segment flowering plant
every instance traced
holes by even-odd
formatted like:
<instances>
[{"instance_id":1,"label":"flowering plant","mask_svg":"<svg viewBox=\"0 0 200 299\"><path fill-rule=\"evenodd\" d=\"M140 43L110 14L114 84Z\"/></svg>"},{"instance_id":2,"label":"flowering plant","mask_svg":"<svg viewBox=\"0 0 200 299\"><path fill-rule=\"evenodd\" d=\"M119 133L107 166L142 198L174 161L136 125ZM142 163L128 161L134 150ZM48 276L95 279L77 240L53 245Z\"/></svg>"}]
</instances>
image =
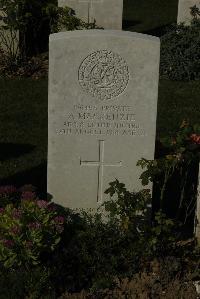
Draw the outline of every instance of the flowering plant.
<instances>
[{"instance_id":1,"label":"flowering plant","mask_svg":"<svg viewBox=\"0 0 200 299\"><path fill-rule=\"evenodd\" d=\"M12 203L16 208L20 203L22 198L36 199L37 197L36 190L34 186L30 185L24 185L24 186L20 188L16 188L15 186L10 185L6 185L4 186L0 186L0 206L1 208L6 206L7 205Z\"/></svg>"},{"instance_id":2,"label":"flowering plant","mask_svg":"<svg viewBox=\"0 0 200 299\"><path fill-rule=\"evenodd\" d=\"M6 267L25 265L35 265L40 263L40 258L42 253L47 253L55 249L61 238L61 234L64 229L64 224L65 220L64 217L59 215L54 204L43 200L33 199L31 192L22 192L21 201L16 208L13 203L8 204L4 207L0 208L0 260L4 265Z\"/></svg>"},{"instance_id":3,"label":"flowering plant","mask_svg":"<svg viewBox=\"0 0 200 299\"><path fill-rule=\"evenodd\" d=\"M180 214L184 215L183 223L186 223L187 218L193 214L196 206L196 196L198 171L198 167L200 159L200 125L191 125L188 121L184 120L181 125L177 133L173 136L164 138L160 140L161 147L164 149L162 155L154 160L150 160L142 159L138 161L137 165L141 166L143 169L146 168L140 177L142 181L143 185L147 185L150 181L155 183L160 189L160 197L159 207L162 211L165 209L166 205L167 196L179 198L179 202L175 204L176 212L175 218L179 219ZM168 191L170 187L172 191L178 190L176 196Z\"/></svg>"}]
</instances>

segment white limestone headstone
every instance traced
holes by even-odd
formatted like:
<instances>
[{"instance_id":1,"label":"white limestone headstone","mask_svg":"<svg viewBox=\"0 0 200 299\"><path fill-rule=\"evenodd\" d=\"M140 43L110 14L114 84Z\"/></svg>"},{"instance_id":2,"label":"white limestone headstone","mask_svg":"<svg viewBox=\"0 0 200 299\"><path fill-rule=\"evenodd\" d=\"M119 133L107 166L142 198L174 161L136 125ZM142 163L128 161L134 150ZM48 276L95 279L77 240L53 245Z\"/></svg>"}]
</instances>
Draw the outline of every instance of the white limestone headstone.
<instances>
[{"instance_id":1,"label":"white limestone headstone","mask_svg":"<svg viewBox=\"0 0 200 299\"><path fill-rule=\"evenodd\" d=\"M78 17L84 21L90 23L94 22L95 19L96 21L96 25L105 29L117 29L121 30L122 28L123 1L124 0L58 0L58 5L59 7L63 7L67 6L71 8L75 11L77 17Z\"/></svg>"},{"instance_id":2,"label":"white limestone headstone","mask_svg":"<svg viewBox=\"0 0 200 299\"><path fill-rule=\"evenodd\" d=\"M48 192L52 195L55 202L70 208L97 209L108 196L103 192L109 187L109 183L117 179L125 184L129 190L141 190L142 186L139 177L142 169L135 165L140 158L153 159L154 155L159 69L160 42L158 38L136 33L110 30L79 30L81 31L64 32L51 35L50 40L49 55L50 59L49 78L48 163Z\"/></svg>"},{"instance_id":3,"label":"white limestone headstone","mask_svg":"<svg viewBox=\"0 0 200 299\"><path fill-rule=\"evenodd\" d=\"M183 22L188 25L192 19L192 16L190 12L191 12L190 8L196 5L199 9L200 7L200 0L179 0L178 8L178 12L177 23L179 23Z\"/></svg>"}]
</instances>

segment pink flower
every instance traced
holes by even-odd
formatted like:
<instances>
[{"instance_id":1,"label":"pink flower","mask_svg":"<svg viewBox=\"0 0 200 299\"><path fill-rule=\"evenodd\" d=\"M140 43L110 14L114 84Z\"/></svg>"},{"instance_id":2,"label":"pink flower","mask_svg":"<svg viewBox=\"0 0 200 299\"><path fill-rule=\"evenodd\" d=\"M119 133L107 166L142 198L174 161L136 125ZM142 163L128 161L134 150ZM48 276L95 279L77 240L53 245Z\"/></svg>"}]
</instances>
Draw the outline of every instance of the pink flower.
<instances>
[{"instance_id":1,"label":"pink flower","mask_svg":"<svg viewBox=\"0 0 200 299\"><path fill-rule=\"evenodd\" d=\"M35 199L36 195L34 192L30 191L23 191L21 197L22 200L31 200Z\"/></svg>"},{"instance_id":2,"label":"pink flower","mask_svg":"<svg viewBox=\"0 0 200 299\"><path fill-rule=\"evenodd\" d=\"M17 209L15 208L12 213L13 218L18 219L20 219L22 215L22 211L19 209Z\"/></svg>"},{"instance_id":3,"label":"pink flower","mask_svg":"<svg viewBox=\"0 0 200 299\"><path fill-rule=\"evenodd\" d=\"M0 194L7 194L7 195L11 194L15 192L17 192L17 191L16 187L15 187L11 185L6 185L8 186L1 186L0 189Z\"/></svg>"},{"instance_id":4,"label":"pink flower","mask_svg":"<svg viewBox=\"0 0 200 299\"><path fill-rule=\"evenodd\" d=\"M37 200L36 203L39 208L43 208L44 209L48 207L49 203L47 201L43 200Z\"/></svg>"},{"instance_id":5,"label":"pink flower","mask_svg":"<svg viewBox=\"0 0 200 299\"><path fill-rule=\"evenodd\" d=\"M33 242L31 241L26 241L25 246L30 249L33 247Z\"/></svg>"},{"instance_id":6,"label":"pink flower","mask_svg":"<svg viewBox=\"0 0 200 299\"><path fill-rule=\"evenodd\" d=\"M49 212L50 211L51 213L51 211L55 211L56 209L56 205L54 203L50 203L47 208Z\"/></svg>"},{"instance_id":7,"label":"pink flower","mask_svg":"<svg viewBox=\"0 0 200 299\"><path fill-rule=\"evenodd\" d=\"M11 232L15 235L17 235L21 232L21 228L18 226L14 226L11 228Z\"/></svg>"},{"instance_id":8,"label":"pink flower","mask_svg":"<svg viewBox=\"0 0 200 299\"><path fill-rule=\"evenodd\" d=\"M200 145L200 135L195 134L191 134L190 138L192 142Z\"/></svg>"},{"instance_id":9,"label":"pink flower","mask_svg":"<svg viewBox=\"0 0 200 299\"><path fill-rule=\"evenodd\" d=\"M0 208L0 214L2 214L3 213L5 209L4 208Z\"/></svg>"},{"instance_id":10,"label":"pink flower","mask_svg":"<svg viewBox=\"0 0 200 299\"><path fill-rule=\"evenodd\" d=\"M36 230L41 228L41 224L38 222L33 222L29 224L28 223L28 227L32 230Z\"/></svg>"},{"instance_id":11,"label":"pink flower","mask_svg":"<svg viewBox=\"0 0 200 299\"><path fill-rule=\"evenodd\" d=\"M12 240L4 239L3 238L2 242L4 246L8 248L12 248L14 246L14 242Z\"/></svg>"},{"instance_id":12,"label":"pink flower","mask_svg":"<svg viewBox=\"0 0 200 299\"><path fill-rule=\"evenodd\" d=\"M57 224L63 224L65 220L66 219L62 216L57 216L52 220Z\"/></svg>"}]
</instances>

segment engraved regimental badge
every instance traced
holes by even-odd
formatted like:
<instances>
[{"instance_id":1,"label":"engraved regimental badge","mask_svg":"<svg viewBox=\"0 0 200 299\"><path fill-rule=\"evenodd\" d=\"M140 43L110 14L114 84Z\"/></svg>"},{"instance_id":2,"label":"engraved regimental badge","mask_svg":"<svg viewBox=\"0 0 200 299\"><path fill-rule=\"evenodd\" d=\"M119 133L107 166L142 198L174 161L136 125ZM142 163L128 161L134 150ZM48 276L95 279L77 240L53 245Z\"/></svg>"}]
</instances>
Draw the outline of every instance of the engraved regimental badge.
<instances>
[{"instance_id":1,"label":"engraved regimental badge","mask_svg":"<svg viewBox=\"0 0 200 299\"><path fill-rule=\"evenodd\" d=\"M124 91L127 86L129 79L129 72L128 67L124 59L119 55L111 51L105 50L99 50L92 53L84 59L79 68L78 75L78 79L80 84L84 91L101 100L108 100L119 95Z\"/></svg>"}]
</instances>

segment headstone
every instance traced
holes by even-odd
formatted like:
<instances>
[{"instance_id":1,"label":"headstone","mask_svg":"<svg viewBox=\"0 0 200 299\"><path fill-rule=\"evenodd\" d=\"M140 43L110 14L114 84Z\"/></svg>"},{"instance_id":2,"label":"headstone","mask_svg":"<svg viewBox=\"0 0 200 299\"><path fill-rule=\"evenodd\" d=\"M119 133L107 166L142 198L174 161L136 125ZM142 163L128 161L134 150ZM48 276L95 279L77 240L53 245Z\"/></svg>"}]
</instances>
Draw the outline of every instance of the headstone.
<instances>
[{"instance_id":1,"label":"headstone","mask_svg":"<svg viewBox=\"0 0 200 299\"><path fill-rule=\"evenodd\" d=\"M200 0L179 0L178 9L178 15L177 22L179 23L184 22L186 24L190 24L190 22L192 19L191 11L190 8L196 5L197 8L200 8Z\"/></svg>"},{"instance_id":2,"label":"headstone","mask_svg":"<svg viewBox=\"0 0 200 299\"><path fill-rule=\"evenodd\" d=\"M50 35L49 102L48 169L48 191L53 197L55 202L70 208L96 209L109 197L103 192L109 187L109 183L117 179L125 184L128 190L137 191L143 188L139 179L142 170L136 166L137 161L143 157L147 159L154 159L154 154L159 68L160 43L158 38L137 33L109 30L81 30Z\"/></svg>"},{"instance_id":3,"label":"headstone","mask_svg":"<svg viewBox=\"0 0 200 299\"><path fill-rule=\"evenodd\" d=\"M78 17L84 21L90 23L94 22L95 19L96 21L96 25L105 29L117 29L121 30L122 28L123 1L124 0L58 0L58 5L59 7L63 7L67 6L71 8L75 11L77 17Z\"/></svg>"}]
</instances>

